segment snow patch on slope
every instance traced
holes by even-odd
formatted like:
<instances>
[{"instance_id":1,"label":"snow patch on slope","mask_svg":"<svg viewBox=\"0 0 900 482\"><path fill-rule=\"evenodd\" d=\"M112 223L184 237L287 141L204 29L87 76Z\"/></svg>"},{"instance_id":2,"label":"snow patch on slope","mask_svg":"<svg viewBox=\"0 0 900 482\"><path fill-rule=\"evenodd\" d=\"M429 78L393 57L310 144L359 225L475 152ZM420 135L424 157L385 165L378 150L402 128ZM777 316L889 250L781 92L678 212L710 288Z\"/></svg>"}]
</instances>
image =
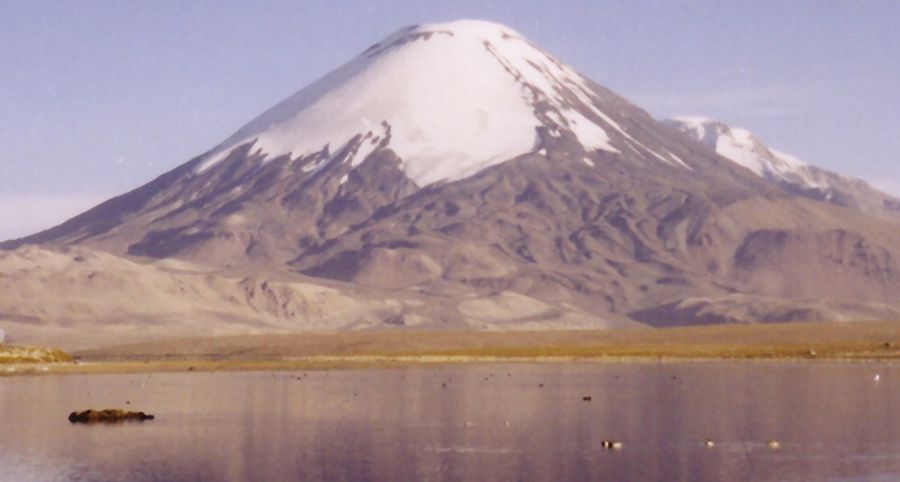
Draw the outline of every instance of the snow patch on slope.
<instances>
[{"instance_id":1,"label":"snow patch on slope","mask_svg":"<svg viewBox=\"0 0 900 482\"><path fill-rule=\"evenodd\" d=\"M580 143L587 149L592 150L604 150L612 152L620 152L611 145L609 136L604 129L577 111L570 109L562 112L562 116L566 119L566 127L578 138Z\"/></svg>"}]
</instances>

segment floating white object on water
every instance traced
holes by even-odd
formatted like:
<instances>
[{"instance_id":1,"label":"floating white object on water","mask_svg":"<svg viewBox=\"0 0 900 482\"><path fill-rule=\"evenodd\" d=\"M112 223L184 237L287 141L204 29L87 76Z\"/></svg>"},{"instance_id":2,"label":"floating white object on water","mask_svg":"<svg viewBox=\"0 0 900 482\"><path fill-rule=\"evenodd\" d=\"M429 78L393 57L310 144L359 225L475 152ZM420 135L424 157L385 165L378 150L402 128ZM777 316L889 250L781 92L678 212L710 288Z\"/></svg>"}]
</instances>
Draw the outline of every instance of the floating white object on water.
<instances>
[{"instance_id":1,"label":"floating white object on water","mask_svg":"<svg viewBox=\"0 0 900 482\"><path fill-rule=\"evenodd\" d=\"M604 439L601 443L601 447L605 449L608 449L617 450L622 448L622 443L617 441L605 440Z\"/></svg>"},{"instance_id":2,"label":"floating white object on water","mask_svg":"<svg viewBox=\"0 0 900 482\"><path fill-rule=\"evenodd\" d=\"M877 375L874 375L873 380L876 384L877 383L880 381L880 374L876 374Z\"/></svg>"},{"instance_id":3,"label":"floating white object on water","mask_svg":"<svg viewBox=\"0 0 900 482\"><path fill-rule=\"evenodd\" d=\"M772 439L774 440L769 440L767 443L768 448L772 449L776 449L780 448L780 443L776 440Z\"/></svg>"},{"instance_id":4,"label":"floating white object on water","mask_svg":"<svg viewBox=\"0 0 900 482\"><path fill-rule=\"evenodd\" d=\"M705 444L706 447L714 447L715 445L714 441L711 439L706 439Z\"/></svg>"}]
</instances>

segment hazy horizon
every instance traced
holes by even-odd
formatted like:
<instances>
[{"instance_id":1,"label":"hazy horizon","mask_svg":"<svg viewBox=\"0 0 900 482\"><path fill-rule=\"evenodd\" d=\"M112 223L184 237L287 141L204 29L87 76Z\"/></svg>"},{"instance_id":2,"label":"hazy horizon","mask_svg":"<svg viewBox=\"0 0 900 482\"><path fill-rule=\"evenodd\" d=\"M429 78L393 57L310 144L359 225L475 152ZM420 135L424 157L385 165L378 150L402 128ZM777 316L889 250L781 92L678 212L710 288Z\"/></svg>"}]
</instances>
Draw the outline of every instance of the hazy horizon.
<instances>
[{"instance_id":1,"label":"hazy horizon","mask_svg":"<svg viewBox=\"0 0 900 482\"><path fill-rule=\"evenodd\" d=\"M750 129L769 145L825 168L869 180L881 189L900 195L900 139L894 133L900 125L900 95L895 90L900 74L894 19L900 18L900 4L887 1L823 4L819 2L702 2L656 1L600 5L587 1L541 2L465 1L425 5L412 2L344 2L340 4L269 2L264 6L236 2L138 3L0 1L0 39L8 47L0 58L3 115L0 136L6 148L0 155L0 240L20 236L46 228L105 199L137 187L209 149L264 110L353 57L368 46L404 25L477 17L506 24L590 78L628 98L660 119L678 115L703 115Z\"/></svg>"}]
</instances>

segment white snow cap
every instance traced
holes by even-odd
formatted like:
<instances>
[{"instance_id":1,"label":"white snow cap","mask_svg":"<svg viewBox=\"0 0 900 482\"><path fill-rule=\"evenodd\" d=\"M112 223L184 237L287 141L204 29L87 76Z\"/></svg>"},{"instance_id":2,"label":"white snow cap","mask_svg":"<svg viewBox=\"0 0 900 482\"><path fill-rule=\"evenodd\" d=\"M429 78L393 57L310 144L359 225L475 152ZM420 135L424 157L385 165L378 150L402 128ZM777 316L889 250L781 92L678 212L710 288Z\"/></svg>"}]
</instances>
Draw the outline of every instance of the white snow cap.
<instances>
[{"instance_id":1,"label":"white snow cap","mask_svg":"<svg viewBox=\"0 0 900 482\"><path fill-rule=\"evenodd\" d=\"M718 154L756 173L758 176L813 188L825 187L809 169L810 165L790 155L768 147L764 144L748 130L738 127L733 127L719 121L704 117L688 116L669 119L664 122L676 128L715 149Z\"/></svg>"},{"instance_id":2,"label":"white snow cap","mask_svg":"<svg viewBox=\"0 0 900 482\"><path fill-rule=\"evenodd\" d=\"M545 101L559 110L554 122L573 133L587 150L601 149L616 153L605 128L624 132L591 102L591 91L583 77L528 42L523 36L505 26L483 21L466 20L404 28L366 50L356 58L268 110L216 147L199 166L198 173L224 159L234 148L253 142L251 152L263 155L268 160L287 154L294 160L320 153L314 165L304 167L311 171L324 165L354 139L363 141L344 161L359 165L389 137L387 146L403 160L402 170L421 187L442 180L461 180L487 167L537 149L537 126L543 125L536 115L535 103ZM586 107L606 123L602 126L565 105L559 89L565 89L586 102Z\"/></svg>"}]
</instances>

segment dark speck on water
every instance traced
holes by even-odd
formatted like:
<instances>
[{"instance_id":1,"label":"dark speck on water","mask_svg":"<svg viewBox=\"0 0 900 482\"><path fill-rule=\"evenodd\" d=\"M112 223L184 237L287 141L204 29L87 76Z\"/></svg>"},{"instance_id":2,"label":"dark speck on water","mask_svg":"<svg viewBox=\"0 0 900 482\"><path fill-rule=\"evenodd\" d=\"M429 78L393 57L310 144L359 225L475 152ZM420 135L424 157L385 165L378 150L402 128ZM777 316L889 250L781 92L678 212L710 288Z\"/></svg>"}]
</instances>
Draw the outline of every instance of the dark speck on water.
<instances>
[{"instance_id":1,"label":"dark speck on water","mask_svg":"<svg viewBox=\"0 0 900 482\"><path fill-rule=\"evenodd\" d=\"M0 481L164 480L168 481L319 480L509 480L792 481L900 480L900 386L891 363L836 363L820 362L773 362L516 364L517 380L482 382L503 365L465 365L317 372L303 384L290 383L299 377L284 372L172 373L145 375L38 376L0 379ZM87 426L69 423L62 417L74 407L112 406L139 393L139 405L159 416L152 423ZM553 390L532 390L550 379ZM670 380L690 380L690 391ZM595 392L599 401L588 404L583 401ZM452 378L454 390L442 390ZM875 372L881 382L871 383Z\"/></svg>"}]
</instances>

